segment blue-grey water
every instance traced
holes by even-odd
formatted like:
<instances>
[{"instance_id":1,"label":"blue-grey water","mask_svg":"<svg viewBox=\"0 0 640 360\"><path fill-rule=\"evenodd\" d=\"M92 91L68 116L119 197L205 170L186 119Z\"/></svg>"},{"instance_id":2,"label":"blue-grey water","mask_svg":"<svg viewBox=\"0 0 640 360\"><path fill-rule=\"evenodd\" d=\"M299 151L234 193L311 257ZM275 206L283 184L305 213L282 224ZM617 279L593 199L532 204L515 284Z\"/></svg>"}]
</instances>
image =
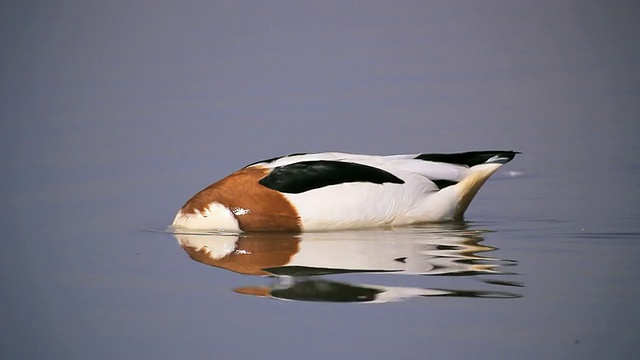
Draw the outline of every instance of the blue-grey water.
<instances>
[{"instance_id":1,"label":"blue-grey water","mask_svg":"<svg viewBox=\"0 0 640 360\"><path fill-rule=\"evenodd\" d=\"M0 197L2 204L0 254L0 359L407 359L440 358L568 359L635 358L640 350L639 266L640 244L640 141L640 37L639 7L632 2L547 1L527 2L323 2L319 3L203 1L171 2L26 1L0 4L0 45L2 52L0 79ZM173 235L166 230L178 208L196 191L252 161L293 152L336 151L377 154L466 151L485 149L513 149L523 152L490 179L468 209L466 222L369 231L275 236ZM230 254L225 261L217 261L214 254Z\"/></svg>"}]
</instances>

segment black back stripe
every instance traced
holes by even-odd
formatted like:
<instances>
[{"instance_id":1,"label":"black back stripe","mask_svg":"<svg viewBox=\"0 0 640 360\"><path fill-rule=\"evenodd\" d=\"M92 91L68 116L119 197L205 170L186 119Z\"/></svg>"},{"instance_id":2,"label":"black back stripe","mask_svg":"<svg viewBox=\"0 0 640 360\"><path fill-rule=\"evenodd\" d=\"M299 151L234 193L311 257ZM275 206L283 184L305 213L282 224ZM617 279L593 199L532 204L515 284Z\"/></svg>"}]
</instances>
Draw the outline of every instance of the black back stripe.
<instances>
[{"instance_id":1,"label":"black back stripe","mask_svg":"<svg viewBox=\"0 0 640 360\"><path fill-rule=\"evenodd\" d=\"M481 164L486 162L491 158L497 156L501 159L495 162L498 163L505 163L513 159L518 152L512 151L475 151L471 152L457 153L445 154L439 153L425 154L421 154L416 157L416 159L424 160L428 161L439 162L469 166L469 167Z\"/></svg>"},{"instance_id":2,"label":"black back stripe","mask_svg":"<svg viewBox=\"0 0 640 360\"><path fill-rule=\"evenodd\" d=\"M251 163L251 164L245 166L244 168L246 168L257 164L264 163L271 163L283 158L295 156L306 155L309 153L294 153L287 155L283 156L275 157L259 161Z\"/></svg>"},{"instance_id":3,"label":"black back stripe","mask_svg":"<svg viewBox=\"0 0 640 360\"><path fill-rule=\"evenodd\" d=\"M350 162L332 161L305 161L274 168L271 173L259 181L259 183L271 189L286 193L299 193L331 185L335 185L343 183L360 182L365 182L379 184L389 183L404 184L403 180L384 170L370 166Z\"/></svg>"}]
</instances>

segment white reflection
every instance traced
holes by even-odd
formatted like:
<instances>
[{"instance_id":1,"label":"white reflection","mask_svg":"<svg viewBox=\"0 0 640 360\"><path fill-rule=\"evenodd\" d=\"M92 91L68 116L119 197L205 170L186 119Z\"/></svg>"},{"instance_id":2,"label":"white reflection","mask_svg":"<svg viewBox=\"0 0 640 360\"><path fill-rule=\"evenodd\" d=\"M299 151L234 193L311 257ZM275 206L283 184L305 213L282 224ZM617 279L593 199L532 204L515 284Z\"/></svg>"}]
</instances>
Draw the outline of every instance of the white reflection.
<instances>
[{"instance_id":1,"label":"white reflection","mask_svg":"<svg viewBox=\"0 0 640 360\"><path fill-rule=\"evenodd\" d=\"M437 296L492 297L516 297L519 295L504 292L396 287L344 283L321 278L322 275L359 272L374 273L388 273L408 275L460 275L499 274L504 272L500 269L515 263L487 256L494 248L481 244L484 231L468 228L463 224L449 224L385 230L290 234L174 234L179 243L194 261L248 275L266 275L276 277L276 282L272 286L240 287L234 291L244 294L294 300L348 302L380 302L397 301L414 297ZM499 282L503 285L519 285L507 282Z\"/></svg>"}]
</instances>

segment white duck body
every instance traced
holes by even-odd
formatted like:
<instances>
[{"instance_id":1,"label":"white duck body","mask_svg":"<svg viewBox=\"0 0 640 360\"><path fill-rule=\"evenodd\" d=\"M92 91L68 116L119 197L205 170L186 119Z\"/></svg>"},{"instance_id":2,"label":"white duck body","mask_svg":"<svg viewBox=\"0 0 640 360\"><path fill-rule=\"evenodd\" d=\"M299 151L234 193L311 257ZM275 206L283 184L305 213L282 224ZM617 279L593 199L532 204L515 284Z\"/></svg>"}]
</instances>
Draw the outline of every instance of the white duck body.
<instances>
[{"instance_id":1,"label":"white duck body","mask_svg":"<svg viewBox=\"0 0 640 360\"><path fill-rule=\"evenodd\" d=\"M334 152L307 154L296 154L254 163L213 184L190 199L176 215L173 225L177 229L239 232L244 231L318 231L395 226L429 222L440 222L461 219L471 200L490 175L515 156L514 151L481 151L453 154L419 154L386 156L364 155Z\"/></svg>"}]
</instances>

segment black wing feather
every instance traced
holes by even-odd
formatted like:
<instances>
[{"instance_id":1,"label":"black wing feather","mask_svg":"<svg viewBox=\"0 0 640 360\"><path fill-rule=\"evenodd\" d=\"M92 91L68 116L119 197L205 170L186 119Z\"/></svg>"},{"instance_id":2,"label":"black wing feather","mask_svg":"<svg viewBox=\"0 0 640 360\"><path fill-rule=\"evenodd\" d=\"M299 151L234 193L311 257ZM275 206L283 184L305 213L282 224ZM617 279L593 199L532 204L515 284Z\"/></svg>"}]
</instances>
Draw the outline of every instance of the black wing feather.
<instances>
[{"instance_id":1,"label":"black wing feather","mask_svg":"<svg viewBox=\"0 0 640 360\"><path fill-rule=\"evenodd\" d=\"M447 187L452 186L457 184L457 182L456 181L446 180L432 180L433 183L437 186L439 190L441 190Z\"/></svg>"},{"instance_id":2,"label":"black wing feather","mask_svg":"<svg viewBox=\"0 0 640 360\"><path fill-rule=\"evenodd\" d=\"M366 182L379 184L388 183L404 184L403 180L384 170L370 166L350 162L334 161L305 161L274 168L271 173L258 182L264 186L285 193L299 193L331 185L354 182Z\"/></svg>"},{"instance_id":3,"label":"black wing feather","mask_svg":"<svg viewBox=\"0 0 640 360\"><path fill-rule=\"evenodd\" d=\"M518 152L512 151L471 151L473 152L455 153L444 153L421 154L416 157L416 159L462 165L465 165L470 167L484 163L491 158L498 155L501 159L496 162L505 163L513 159Z\"/></svg>"}]
</instances>

